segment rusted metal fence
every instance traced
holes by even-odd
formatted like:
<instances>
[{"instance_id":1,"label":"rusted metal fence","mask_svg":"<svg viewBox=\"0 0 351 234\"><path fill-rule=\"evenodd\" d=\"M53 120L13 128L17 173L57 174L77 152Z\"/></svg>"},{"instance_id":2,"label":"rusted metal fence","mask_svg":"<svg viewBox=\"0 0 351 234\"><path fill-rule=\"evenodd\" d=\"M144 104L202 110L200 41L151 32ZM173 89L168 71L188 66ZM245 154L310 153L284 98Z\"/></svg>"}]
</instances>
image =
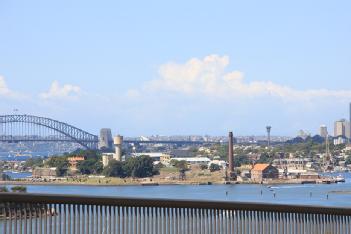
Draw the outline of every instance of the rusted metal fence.
<instances>
[{"instance_id":1,"label":"rusted metal fence","mask_svg":"<svg viewBox=\"0 0 351 234\"><path fill-rule=\"evenodd\" d=\"M19 233L31 233L40 234L53 233L57 234L64 233L79 234L108 233L139 234L143 233L152 234L178 234L245 233L257 233L261 234L270 233L276 234L285 233L351 233L351 209L343 208L332 208L318 207L228 202L178 200L122 198L83 196L51 195L0 193L0 233L6 234Z\"/></svg>"}]
</instances>

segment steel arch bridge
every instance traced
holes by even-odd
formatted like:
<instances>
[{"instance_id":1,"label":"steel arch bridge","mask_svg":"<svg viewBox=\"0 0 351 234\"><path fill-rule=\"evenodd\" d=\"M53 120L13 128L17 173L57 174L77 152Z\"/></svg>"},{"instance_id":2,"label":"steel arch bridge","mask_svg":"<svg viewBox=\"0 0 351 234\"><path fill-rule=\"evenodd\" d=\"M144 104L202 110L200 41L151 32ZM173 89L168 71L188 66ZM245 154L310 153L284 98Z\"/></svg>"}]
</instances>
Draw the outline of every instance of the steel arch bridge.
<instances>
[{"instance_id":1,"label":"steel arch bridge","mask_svg":"<svg viewBox=\"0 0 351 234\"><path fill-rule=\"evenodd\" d=\"M77 143L87 149L96 149L98 145L98 136L89 133L66 123L48 118L29 115L0 115L0 142L8 142L12 143L21 142L68 142Z\"/></svg>"}]
</instances>

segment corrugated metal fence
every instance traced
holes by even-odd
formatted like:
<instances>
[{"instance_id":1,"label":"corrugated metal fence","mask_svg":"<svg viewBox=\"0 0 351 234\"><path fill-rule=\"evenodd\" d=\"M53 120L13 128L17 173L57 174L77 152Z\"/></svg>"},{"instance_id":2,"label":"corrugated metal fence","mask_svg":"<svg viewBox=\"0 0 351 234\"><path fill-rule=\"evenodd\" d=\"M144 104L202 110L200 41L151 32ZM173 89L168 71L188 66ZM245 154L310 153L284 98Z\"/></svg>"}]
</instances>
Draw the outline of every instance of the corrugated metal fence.
<instances>
[{"instance_id":1,"label":"corrugated metal fence","mask_svg":"<svg viewBox=\"0 0 351 234\"><path fill-rule=\"evenodd\" d=\"M178 234L243 233L272 233L276 234L285 233L351 233L351 209L341 208L332 208L305 206L296 206L248 203L180 200L120 198L83 196L47 195L0 193L0 233L9 234L16 233L31 233L40 234L53 233L57 234L64 233L78 234L113 233L139 234L144 233L153 234L157 233L168 234Z\"/></svg>"}]
</instances>

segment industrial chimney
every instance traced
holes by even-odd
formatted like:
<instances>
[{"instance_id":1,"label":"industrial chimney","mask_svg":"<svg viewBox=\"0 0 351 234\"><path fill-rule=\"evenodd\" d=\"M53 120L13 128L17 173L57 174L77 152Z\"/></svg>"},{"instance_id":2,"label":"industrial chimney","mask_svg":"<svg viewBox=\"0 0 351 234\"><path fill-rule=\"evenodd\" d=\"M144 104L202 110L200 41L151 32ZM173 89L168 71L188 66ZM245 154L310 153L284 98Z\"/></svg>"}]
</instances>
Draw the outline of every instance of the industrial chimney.
<instances>
[{"instance_id":1,"label":"industrial chimney","mask_svg":"<svg viewBox=\"0 0 351 234\"><path fill-rule=\"evenodd\" d=\"M229 139L228 148L228 156L229 170L229 174L232 175L234 171L233 153L233 133L231 132L229 132L229 136L228 141Z\"/></svg>"}]
</instances>

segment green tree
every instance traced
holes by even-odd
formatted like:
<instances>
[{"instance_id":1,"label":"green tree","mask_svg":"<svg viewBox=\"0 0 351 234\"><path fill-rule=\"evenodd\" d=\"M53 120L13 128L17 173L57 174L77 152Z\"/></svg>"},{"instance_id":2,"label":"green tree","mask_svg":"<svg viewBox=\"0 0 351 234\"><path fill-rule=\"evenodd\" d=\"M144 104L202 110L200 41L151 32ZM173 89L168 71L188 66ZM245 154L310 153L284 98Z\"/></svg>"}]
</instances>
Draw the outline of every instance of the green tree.
<instances>
[{"instance_id":1,"label":"green tree","mask_svg":"<svg viewBox=\"0 0 351 234\"><path fill-rule=\"evenodd\" d=\"M2 173L1 175L0 173L1 177L0 175L0 180L5 181L10 181L11 179L12 178L8 175L4 173Z\"/></svg>"},{"instance_id":2,"label":"green tree","mask_svg":"<svg viewBox=\"0 0 351 234\"><path fill-rule=\"evenodd\" d=\"M210 164L209 168L210 172L219 171L220 170L220 166L217 164L211 163L213 164Z\"/></svg>"},{"instance_id":3,"label":"green tree","mask_svg":"<svg viewBox=\"0 0 351 234\"><path fill-rule=\"evenodd\" d=\"M40 157L33 157L35 158L31 158L27 159L24 165L24 167L28 168L32 168L32 169L36 167L42 167L43 165L43 159Z\"/></svg>"},{"instance_id":4,"label":"green tree","mask_svg":"<svg viewBox=\"0 0 351 234\"><path fill-rule=\"evenodd\" d=\"M270 157L268 153L262 153L260 157L260 159L255 163L270 163L272 162L272 158Z\"/></svg>"},{"instance_id":5,"label":"green tree","mask_svg":"<svg viewBox=\"0 0 351 234\"><path fill-rule=\"evenodd\" d=\"M243 155L237 155L239 156L235 156L234 159L234 165L235 167L239 167L244 164L248 164L252 163L248 160L247 156Z\"/></svg>"},{"instance_id":6,"label":"green tree","mask_svg":"<svg viewBox=\"0 0 351 234\"><path fill-rule=\"evenodd\" d=\"M228 144L224 145L216 145L216 150L215 150L218 155L219 155L221 160L226 160L228 155Z\"/></svg>"},{"instance_id":7,"label":"green tree","mask_svg":"<svg viewBox=\"0 0 351 234\"><path fill-rule=\"evenodd\" d=\"M122 178L126 176L123 167L123 163L119 161L113 160L111 160L108 165L103 171L103 173L105 176L112 177L120 177Z\"/></svg>"},{"instance_id":8,"label":"green tree","mask_svg":"<svg viewBox=\"0 0 351 234\"><path fill-rule=\"evenodd\" d=\"M3 192L9 192L8 188L5 186L1 186L0 189L0 193Z\"/></svg>"},{"instance_id":9,"label":"green tree","mask_svg":"<svg viewBox=\"0 0 351 234\"><path fill-rule=\"evenodd\" d=\"M51 167L56 167L56 174L58 177L66 175L68 170L69 163L66 156L52 156L54 157L50 157L45 163L46 166Z\"/></svg>"},{"instance_id":10,"label":"green tree","mask_svg":"<svg viewBox=\"0 0 351 234\"><path fill-rule=\"evenodd\" d=\"M208 169L208 165L204 164L201 164L200 167L201 170L205 170Z\"/></svg>"},{"instance_id":11,"label":"green tree","mask_svg":"<svg viewBox=\"0 0 351 234\"><path fill-rule=\"evenodd\" d=\"M12 192L16 192L23 193L27 192L27 188L24 186L15 186L11 188Z\"/></svg>"},{"instance_id":12,"label":"green tree","mask_svg":"<svg viewBox=\"0 0 351 234\"><path fill-rule=\"evenodd\" d=\"M57 167L63 165L64 165L68 166L68 162L67 157L63 156L54 156L50 157L45 163L45 166L52 167Z\"/></svg>"},{"instance_id":13,"label":"green tree","mask_svg":"<svg viewBox=\"0 0 351 234\"><path fill-rule=\"evenodd\" d=\"M179 160L181 161L173 159L170 162L170 164L174 167L178 168L179 169L186 170L188 169L188 165L187 161L183 160Z\"/></svg>"},{"instance_id":14,"label":"green tree","mask_svg":"<svg viewBox=\"0 0 351 234\"><path fill-rule=\"evenodd\" d=\"M345 161L345 166L350 165L351 163L351 156L348 156Z\"/></svg>"},{"instance_id":15,"label":"green tree","mask_svg":"<svg viewBox=\"0 0 351 234\"><path fill-rule=\"evenodd\" d=\"M56 167L56 175L57 177L61 177L67 175L68 167L68 165L64 163L60 163L62 164L58 164Z\"/></svg>"},{"instance_id":16,"label":"green tree","mask_svg":"<svg viewBox=\"0 0 351 234\"><path fill-rule=\"evenodd\" d=\"M78 169L81 174L89 175L90 174L99 174L102 172L103 168L103 166L101 162L96 160L95 158L91 158L83 161L80 161L77 166Z\"/></svg>"},{"instance_id":17,"label":"green tree","mask_svg":"<svg viewBox=\"0 0 351 234\"><path fill-rule=\"evenodd\" d=\"M129 176L140 178L149 177L154 175L157 173L154 168L153 161L153 159L148 156L139 156L139 157L127 159L123 165L123 171L124 169L126 175Z\"/></svg>"}]
</instances>

